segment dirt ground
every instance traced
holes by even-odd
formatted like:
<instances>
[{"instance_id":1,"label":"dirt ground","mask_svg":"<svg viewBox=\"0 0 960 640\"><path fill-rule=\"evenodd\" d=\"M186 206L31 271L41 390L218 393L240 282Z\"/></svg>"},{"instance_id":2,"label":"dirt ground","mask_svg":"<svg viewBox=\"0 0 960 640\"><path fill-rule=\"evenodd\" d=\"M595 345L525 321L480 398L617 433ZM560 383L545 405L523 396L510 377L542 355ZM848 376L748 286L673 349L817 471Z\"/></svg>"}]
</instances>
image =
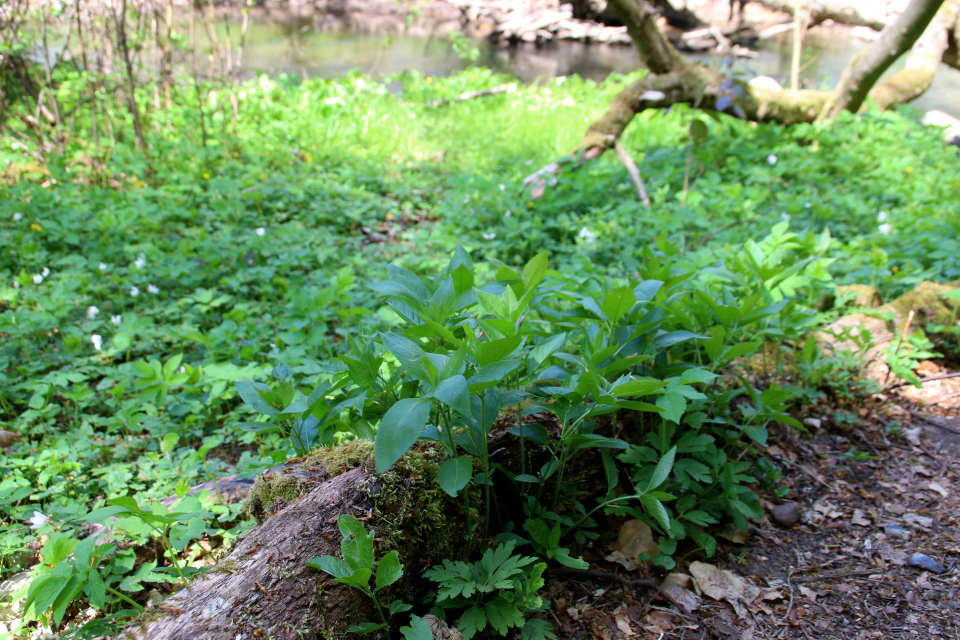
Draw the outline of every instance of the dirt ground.
<instances>
[{"instance_id":1,"label":"dirt ground","mask_svg":"<svg viewBox=\"0 0 960 640\"><path fill-rule=\"evenodd\" d=\"M551 614L562 638L723 640L786 639L960 638L960 423L960 377L926 385L921 393L906 389L867 402L844 427L829 419L830 409L824 408L822 426L814 435L771 444L767 452L783 466L785 483L791 492L783 502L798 502L802 520L790 529L777 526L769 516L752 528L743 544L722 540L716 558L700 559L730 572L761 595L752 601L718 601L702 592L700 607L686 615L648 588L636 588L594 576L568 581L567 598L556 599ZM616 565L601 562L597 568L629 575ZM914 554L926 555L927 568L915 566ZM691 562L681 562L674 572L691 573Z\"/></svg>"}]
</instances>

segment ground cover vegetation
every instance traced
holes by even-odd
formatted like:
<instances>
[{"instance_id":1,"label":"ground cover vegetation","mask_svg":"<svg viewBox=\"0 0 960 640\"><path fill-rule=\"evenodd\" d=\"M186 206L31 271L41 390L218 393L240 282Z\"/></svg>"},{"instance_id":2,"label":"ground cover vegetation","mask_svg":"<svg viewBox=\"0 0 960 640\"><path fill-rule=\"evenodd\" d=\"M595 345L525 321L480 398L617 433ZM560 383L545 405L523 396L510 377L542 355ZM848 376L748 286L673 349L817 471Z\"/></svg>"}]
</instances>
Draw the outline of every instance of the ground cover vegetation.
<instances>
[{"instance_id":1,"label":"ground cover vegetation","mask_svg":"<svg viewBox=\"0 0 960 640\"><path fill-rule=\"evenodd\" d=\"M757 125L725 114L706 116L684 105L638 116L622 138L645 178L653 205L641 206L624 166L611 157L555 174L541 198L533 198L522 178L575 147L586 125L635 77L612 77L601 84L568 77L477 100L431 107L432 101L502 84L505 79L476 68L446 79L409 72L380 83L358 74L340 79L260 78L236 87L237 118L231 118L230 90L209 86L200 112L190 91L175 92L170 108L141 111L148 149L137 149L129 110L119 101L109 112L116 141L113 147L93 145L90 118L78 109L62 152L35 158L15 135L4 139L0 160L5 185L0 195L0 406L4 437L0 486L2 578L32 567L21 619L4 632L16 636L40 624L92 636L141 612L150 593L168 594L209 566L215 551L255 524L238 505L218 504L216 491L184 497L189 487L228 473L253 476L269 466L356 438L374 439L376 471L385 471L421 440L435 441L448 456L436 473L440 488L464 502L465 549L496 547L435 565L424 576L435 583L432 600L382 602L377 594L419 566L394 553L374 555L372 524L341 518L342 557L317 557L308 563L373 598L380 617L358 622L357 632L430 638L427 612L456 621L465 637L519 628L525 640L552 636L538 593L547 564L584 568L583 546L611 540L607 517L639 519L653 530L661 552L648 559L658 568L715 553L717 527L762 516L757 492L777 493L780 469L762 454L771 432L803 429L797 408L825 394L847 403L858 382L855 357L822 354L810 335L839 314L824 304L838 284L867 283L892 298L924 280L960 279L958 154L906 112L847 113L831 124ZM517 466L498 466L488 447L490 432L505 430L517 437ZM56 99L65 114L84 101L83 84L64 81ZM918 356L898 347L894 359L905 377ZM112 521L111 537L85 537L92 523ZM585 469L602 470L600 486L584 483ZM184 498L172 506L158 502L170 494Z\"/></svg>"}]
</instances>

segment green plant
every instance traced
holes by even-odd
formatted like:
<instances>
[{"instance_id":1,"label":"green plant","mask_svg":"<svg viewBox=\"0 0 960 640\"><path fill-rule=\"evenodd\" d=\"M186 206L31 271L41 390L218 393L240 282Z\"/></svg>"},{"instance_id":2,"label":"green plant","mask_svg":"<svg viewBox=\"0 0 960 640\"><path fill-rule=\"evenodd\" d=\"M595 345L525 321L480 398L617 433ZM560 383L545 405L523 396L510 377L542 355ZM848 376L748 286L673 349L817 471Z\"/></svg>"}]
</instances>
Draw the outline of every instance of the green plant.
<instances>
[{"instance_id":1,"label":"green plant","mask_svg":"<svg viewBox=\"0 0 960 640\"><path fill-rule=\"evenodd\" d=\"M376 594L396 582L403 576L403 568L397 551L391 551L376 562L374 551L374 534L368 531L360 521L350 514L343 514L338 519L338 526L342 535L340 546L342 559L334 556L319 556L306 561L307 566L323 571L334 577L337 582L356 588L368 596L376 607L380 622L364 622L349 628L352 633L368 633L383 630L388 638L390 634L389 621L398 613L408 611L413 607L398 600L392 602L385 613ZM419 620L415 618L410 633L420 629ZM374 585L369 584L374 577Z\"/></svg>"},{"instance_id":2,"label":"green plant","mask_svg":"<svg viewBox=\"0 0 960 640\"><path fill-rule=\"evenodd\" d=\"M447 560L425 572L423 576L439 584L435 602L440 609L463 609L458 622L458 628L465 640L469 640L489 626L498 635L504 636L513 628L519 627L524 640L539 640L556 638L549 623L534 617L524 620L524 613L541 611L545 603L536 593L545 585L542 575L548 565L536 562L536 558L514 554L516 541L509 541L499 546L486 550L479 561L472 563Z\"/></svg>"}]
</instances>

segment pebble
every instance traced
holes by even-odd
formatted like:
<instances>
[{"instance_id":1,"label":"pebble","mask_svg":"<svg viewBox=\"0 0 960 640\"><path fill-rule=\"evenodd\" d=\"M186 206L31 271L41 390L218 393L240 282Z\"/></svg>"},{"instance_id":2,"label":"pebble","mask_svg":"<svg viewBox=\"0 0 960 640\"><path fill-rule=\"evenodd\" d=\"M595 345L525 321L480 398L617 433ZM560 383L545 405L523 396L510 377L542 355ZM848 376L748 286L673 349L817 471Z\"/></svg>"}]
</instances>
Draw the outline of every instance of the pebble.
<instances>
[{"instance_id":1,"label":"pebble","mask_svg":"<svg viewBox=\"0 0 960 640\"><path fill-rule=\"evenodd\" d=\"M820 419L810 417L803 419L803 424L814 429L819 429L822 423Z\"/></svg>"},{"instance_id":2,"label":"pebble","mask_svg":"<svg viewBox=\"0 0 960 640\"><path fill-rule=\"evenodd\" d=\"M909 566L915 567L939 574L946 571L945 567L944 567L932 558L924 554L916 552L910 557L908 562Z\"/></svg>"},{"instance_id":3,"label":"pebble","mask_svg":"<svg viewBox=\"0 0 960 640\"><path fill-rule=\"evenodd\" d=\"M801 511L799 503L787 503L774 507L770 512L771 517L777 525L786 528L791 528L799 522L801 517Z\"/></svg>"},{"instance_id":4,"label":"pebble","mask_svg":"<svg viewBox=\"0 0 960 640\"><path fill-rule=\"evenodd\" d=\"M912 532L901 525L895 524L886 524L884 527L884 531L889 537L904 540L909 538L912 534Z\"/></svg>"}]
</instances>

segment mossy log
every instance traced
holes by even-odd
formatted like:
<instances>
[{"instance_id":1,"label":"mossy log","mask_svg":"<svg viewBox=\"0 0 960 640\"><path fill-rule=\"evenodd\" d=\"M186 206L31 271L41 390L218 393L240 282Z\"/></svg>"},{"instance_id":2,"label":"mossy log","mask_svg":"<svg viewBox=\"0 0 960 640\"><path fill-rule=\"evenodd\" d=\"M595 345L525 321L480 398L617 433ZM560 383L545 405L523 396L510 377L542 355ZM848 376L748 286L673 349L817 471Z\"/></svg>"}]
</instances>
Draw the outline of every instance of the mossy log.
<instances>
[{"instance_id":1,"label":"mossy log","mask_svg":"<svg viewBox=\"0 0 960 640\"><path fill-rule=\"evenodd\" d=\"M340 514L354 514L377 533L378 557L396 548L408 570L384 600L411 598L421 587L415 583L424 565L437 562L443 557L457 557L470 550L464 546L466 522L462 499L453 499L440 489L435 475L444 455L439 447L419 445L385 473L375 475L371 442L356 441L345 446L322 451L271 470L259 478L247 498L247 506L261 524L243 536L230 553L207 572L132 624L121 637L156 640L234 640L238 638L341 638L349 625L377 619L373 603L357 590L334 582L330 577L306 566L306 561L320 555L339 555L340 535L336 524Z\"/></svg>"}]
</instances>

